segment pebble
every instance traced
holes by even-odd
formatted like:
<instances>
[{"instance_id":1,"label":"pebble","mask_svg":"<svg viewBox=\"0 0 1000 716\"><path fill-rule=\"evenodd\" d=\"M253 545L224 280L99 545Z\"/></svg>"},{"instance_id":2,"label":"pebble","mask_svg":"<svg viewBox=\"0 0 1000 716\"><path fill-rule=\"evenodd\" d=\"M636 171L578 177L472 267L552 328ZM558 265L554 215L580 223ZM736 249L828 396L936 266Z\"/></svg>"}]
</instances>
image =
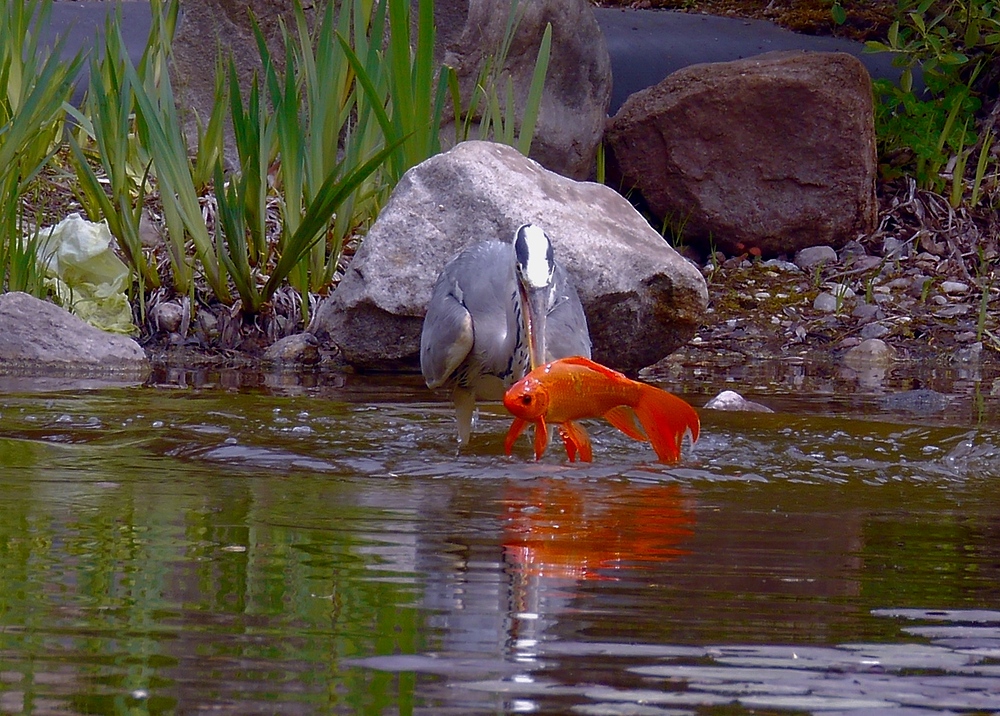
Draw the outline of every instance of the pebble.
<instances>
[{"instance_id":1,"label":"pebble","mask_svg":"<svg viewBox=\"0 0 1000 716\"><path fill-rule=\"evenodd\" d=\"M968 292L969 286L965 283L954 281L944 281L941 285L941 290L947 294L959 294Z\"/></svg>"},{"instance_id":2,"label":"pebble","mask_svg":"<svg viewBox=\"0 0 1000 716\"><path fill-rule=\"evenodd\" d=\"M862 321L868 321L876 317L880 310L877 305L864 302L857 302L851 314Z\"/></svg>"},{"instance_id":3,"label":"pebble","mask_svg":"<svg viewBox=\"0 0 1000 716\"><path fill-rule=\"evenodd\" d=\"M897 258L906 258L910 255L912 240L903 241L891 236L885 236L883 243L883 252L886 258L894 259Z\"/></svg>"},{"instance_id":4,"label":"pebble","mask_svg":"<svg viewBox=\"0 0 1000 716\"><path fill-rule=\"evenodd\" d=\"M320 359L319 348L319 342L312 334L304 332L280 339L267 348L263 356L264 362L280 365L309 365L318 363Z\"/></svg>"},{"instance_id":5,"label":"pebble","mask_svg":"<svg viewBox=\"0 0 1000 716\"><path fill-rule=\"evenodd\" d=\"M917 389L897 393L886 396L882 401L882 406L884 410L925 414L939 412L945 409L950 401L947 395L928 389Z\"/></svg>"},{"instance_id":6,"label":"pebble","mask_svg":"<svg viewBox=\"0 0 1000 716\"><path fill-rule=\"evenodd\" d=\"M779 259L769 259L763 263L763 266L787 272L796 273L801 273L801 268L797 264Z\"/></svg>"},{"instance_id":7,"label":"pebble","mask_svg":"<svg viewBox=\"0 0 1000 716\"><path fill-rule=\"evenodd\" d=\"M940 318L956 318L967 314L969 310L969 307L965 305L952 305L934 312L934 316Z\"/></svg>"},{"instance_id":8,"label":"pebble","mask_svg":"<svg viewBox=\"0 0 1000 716\"><path fill-rule=\"evenodd\" d=\"M802 249L795 254L794 261L796 266L804 271L810 271L816 267L826 263L833 263L837 261L837 253L831 246L815 246Z\"/></svg>"},{"instance_id":9,"label":"pebble","mask_svg":"<svg viewBox=\"0 0 1000 716\"><path fill-rule=\"evenodd\" d=\"M895 357L895 350L879 338L869 338L847 351L844 357L845 362L850 366L856 368L876 366L885 366L891 364Z\"/></svg>"},{"instance_id":10,"label":"pebble","mask_svg":"<svg viewBox=\"0 0 1000 716\"><path fill-rule=\"evenodd\" d=\"M976 363L980 361L983 350L983 345L981 341L977 341L965 348L959 350L954 353L954 360L958 362L969 363Z\"/></svg>"},{"instance_id":11,"label":"pebble","mask_svg":"<svg viewBox=\"0 0 1000 716\"><path fill-rule=\"evenodd\" d=\"M813 306L814 310L831 313L837 310L842 301L838 300L834 295L826 292L822 292L814 299Z\"/></svg>"},{"instance_id":12,"label":"pebble","mask_svg":"<svg viewBox=\"0 0 1000 716\"><path fill-rule=\"evenodd\" d=\"M862 328L860 332L861 338L865 340L881 338L891 332L889 328L879 323L869 323Z\"/></svg>"},{"instance_id":13,"label":"pebble","mask_svg":"<svg viewBox=\"0 0 1000 716\"><path fill-rule=\"evenodd\" d=\"M847 299L855 297L855 292L850 287L845 284L833 283L827 283L825 286L831 294L842 299Z\"/></svg>"},{"instance_id":14,"label":"pebble","mask_svg":"<svg viewBox=\"0 0 1000 716\"><path fill-rule=\"evenodd\" d=\"M749 401L737 392L730 390L724 390L716 396L708 401L702 408L707 409L729 411L760 412L770 413L774 411L759 403Z\"/></svg>"},{"instance_id":15,"label":"pebble","mask_svg":"<svg viewBox=\"0 0 1000 716\"><path fill-rule=\"evenodd\" d=\"M867 256L867 253L863 245L859 241L853 240L846 243L840 251L840 260L845 263Z\"/></svg>"}]
</instances>

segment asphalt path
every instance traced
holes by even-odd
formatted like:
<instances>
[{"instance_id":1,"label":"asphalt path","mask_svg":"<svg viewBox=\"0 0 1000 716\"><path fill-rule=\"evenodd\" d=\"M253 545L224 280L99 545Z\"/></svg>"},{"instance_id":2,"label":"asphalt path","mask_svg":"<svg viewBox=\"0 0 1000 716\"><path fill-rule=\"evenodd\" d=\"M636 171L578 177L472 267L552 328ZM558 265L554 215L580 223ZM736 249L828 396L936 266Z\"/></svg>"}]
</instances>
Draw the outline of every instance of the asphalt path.
<instances>
[{"instance_id":1,"label":"asphalt path","mask_svg":"<svg viewBox=\"0 0 1000 716\"><path fill-rule=\"evenodd\" d=\"M121 27L125 46L134 65L139 62L146 46L151 26L151 10L148 2L102 2L83 0L79 2L53 2L49 19L39 36L40 44L50 49L54 47L58 37L65 37L61 55L67 61L81 51L87 55L95 47L99 52L103 47L103 33L110 18L120 9L122 18ZM72 102L78 106L81 102L89 80L89 62L85 60L73 93Z\"/></svg>"},{"instance_id":2,"label":"asphalt path","mask_svg":"<svg viewBox=\"0 0 1000 716\"><path fill-rule=\"evenodd\" d=\"M873 78L888 78L898 82L901 70L892 66L892 56L887 53L865 53L863 43L843 39L797 34L766 21L722 17L673 11L606 8L594 8L595 15L605 36L612 64L613 86L610 114L615 114L628 96L635 92L657 84L674 71L698 63L731 61L779 50L840 51L856 56L865 64Z\"/></svg>"},{"instance_id":3,"label":"asphalt path","mask_svg":"<svg viewBox=\"0 0 1000 716\"><path fill-rule=\"evenodd\" d=\"M842 39L797 34L765 21L721 17L672 11L607 8L594 8L594 13L606 39L612 63L613 89L609 114L614 114L630 94L658 83L669 74L683 67L698 63L728 61L777 50L844 51L860 58L874 78L886 77L897 81L901 70L892 66L890 55L883 53L864 53L862 43ZM53 2L50 19L40 35L43 45L53 46L56 36L66 35L63 56L67 58L100 46L100 38L110 15L120 8L124 42L133 62L138 62L145 48L151 23L149 2L100 2L83 0L79 2ZM85 62L72 101L80 103L87 84L88 68Z\"/></svg>"}]
</instances>

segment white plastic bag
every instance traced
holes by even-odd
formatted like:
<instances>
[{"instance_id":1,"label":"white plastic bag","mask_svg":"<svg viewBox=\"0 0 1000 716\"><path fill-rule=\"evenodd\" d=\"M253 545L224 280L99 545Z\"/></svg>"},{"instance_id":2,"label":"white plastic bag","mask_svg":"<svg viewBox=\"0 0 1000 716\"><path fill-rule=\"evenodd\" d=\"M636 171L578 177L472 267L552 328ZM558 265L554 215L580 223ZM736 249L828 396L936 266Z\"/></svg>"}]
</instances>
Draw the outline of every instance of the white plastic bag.
<instances>
[{"instance_id":1,"label":"white plastic bag","mask_svg":"<svg viewBox=\"0 0 1000 716\"><path fill-rule=\"evenodd\" d=\"M40 229L37 255L46 275L46 284L52 289L63 306L92 325L106 331L128 334L135 331L131 309L125 291L129 277L129 269L115 254L111 247L113 238L106 224L90 222L74 212L53 227Z\"/></svg>"}]
</instances>

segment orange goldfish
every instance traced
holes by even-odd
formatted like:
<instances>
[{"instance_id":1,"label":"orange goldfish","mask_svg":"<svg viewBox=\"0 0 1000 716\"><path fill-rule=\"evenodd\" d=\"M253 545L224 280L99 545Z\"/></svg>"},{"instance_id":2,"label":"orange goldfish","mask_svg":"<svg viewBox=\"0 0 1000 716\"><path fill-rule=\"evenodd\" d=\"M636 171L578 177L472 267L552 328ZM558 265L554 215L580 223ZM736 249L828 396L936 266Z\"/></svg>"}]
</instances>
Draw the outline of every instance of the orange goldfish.
<instances>
[{"instance_id":1,"label":"orange goldfish","mask_svg":"<svg viewBox=\"0 0 1000 716\"><path fill-rule=\"evenodd\" d=\"M515 417L505 440L505 451L509 455L517 438L530 422L535 424L534 452L537 460L544 454L548 441L547 423L557 424L570 461L575 461L578 452L582 461L592 461L592 447L586 431L575 421L582 418L602 417L634 440L651 442L660 462L675 462L679 460L683 436L690 431L693 443L699 436L700 422L696 411L683 400L663 390L628 378L622 374L585 358L577 356L559 359L538 367L508 389L504 397L504 405Z\"/></svg>"}]
</instances>

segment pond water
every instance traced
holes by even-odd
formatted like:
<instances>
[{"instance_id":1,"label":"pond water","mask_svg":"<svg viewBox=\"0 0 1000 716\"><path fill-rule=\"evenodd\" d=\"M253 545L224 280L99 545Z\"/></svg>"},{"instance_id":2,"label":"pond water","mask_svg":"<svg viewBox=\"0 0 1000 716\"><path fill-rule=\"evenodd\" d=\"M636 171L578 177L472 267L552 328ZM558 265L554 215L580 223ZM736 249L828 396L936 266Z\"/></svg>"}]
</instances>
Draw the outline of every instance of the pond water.
<instances>
[{"instance_id":1,"label":"pond water","mask_svg":"<svg viewBox=\"0 0 1000 716\"><path fill-rule=\"evenodd\" d=\"M885 400L908 383L888 376L876 387L824 368L788 368L779 382L767 370L719 379L702 374L660 383L699 405L724 386L776 407L776 414L702 413L702 438L677 466L658 465L650 448L594 421L594 464L571 464L554 448L538 463L524 438L511 459L502 454L509 419L498 405L482 407L472 448L457 452L450 406L411 377L210 375L179 371L159 374L148 386L65 388L37 383L0 383L0 714L261 714L894 714L1000 713L1000 383L994 375L951 373L921 382L953 396L933 410Z\"/></svg>"}]
</instances>

